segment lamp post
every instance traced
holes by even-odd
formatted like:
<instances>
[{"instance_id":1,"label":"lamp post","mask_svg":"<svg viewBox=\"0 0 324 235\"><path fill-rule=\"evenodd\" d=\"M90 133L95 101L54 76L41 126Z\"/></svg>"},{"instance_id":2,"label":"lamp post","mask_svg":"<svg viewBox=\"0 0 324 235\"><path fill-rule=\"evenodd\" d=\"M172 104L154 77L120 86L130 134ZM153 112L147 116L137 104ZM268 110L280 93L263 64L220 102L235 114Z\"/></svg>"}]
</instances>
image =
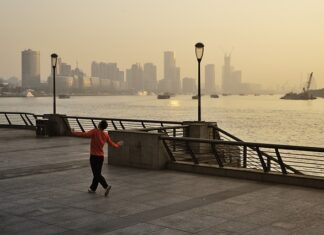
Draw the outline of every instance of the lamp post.
<instances>
[{"instance_id":1,"label":"lamp post","mask_svg":"<svg viewBox=\"0 0 324 235\"><path fill-rule=\"evenodd\" d=\"M199 42L195 44L195 50L196 56L198 63L198 120L200 123L201 119L201 87L200 70L200 64L203 56L204 50L204 44L200 42Z\"/></svg>"},{"instance_id":2,"label":"lamp post","mask_svg":"<svg viewBox=\"0 0 324 235\"><path fill-rule=\"evenodd\" d=\"M52 54L51 55L51 62L53 74L53 114L56 114L56 91L55 80L55 76L57 61L58 55L54 53Z\"/></svg>"}]
</instances>

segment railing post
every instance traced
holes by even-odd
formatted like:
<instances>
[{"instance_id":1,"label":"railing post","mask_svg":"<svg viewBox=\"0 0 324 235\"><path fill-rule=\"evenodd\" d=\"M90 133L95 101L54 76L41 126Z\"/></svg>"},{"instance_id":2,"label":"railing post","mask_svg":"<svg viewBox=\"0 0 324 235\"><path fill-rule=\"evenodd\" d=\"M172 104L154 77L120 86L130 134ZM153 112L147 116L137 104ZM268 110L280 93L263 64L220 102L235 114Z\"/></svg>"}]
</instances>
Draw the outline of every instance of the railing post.
<instances>
[{"instance_id":1,"label":"railing post","mask_svg":"<svg viewBox=\"0 0 324 235\"><path fill-rule=\"evenodd\" d=\"M143 127L143 128L147 128L146 127L143 121L141 123Z\"/></svg>"},{"instance_id":2,"label":"railing post","mask_svg":"<svg viewBox=\"0 0 324 235\"><path fill-rule=\"evenodd\" d=\"M111 122L115 130L117 130L118 129L116 125L112 119Z\"/></svg>"},{"instance_id":3,"label":"railing post","mask_svg":"<svg viewBox=\"0 0 324 235\"><path fill-rule=\"evenodd\" d=\"M220 158L220 157L217 152L215 145L215 143L211 143L211 147L217 162L220 168L221 166L221 168L224 167L223 163Z\"/></svg>"},{"instance_id":4,"label":"railing post","mask_svg":"<svg viewBox=\"0 0 324 235\"><path fill-rule=\"evenodd\" d=\"M35 126L34 125L29 118L27 114L25 114L26 119L27 119L31 126ZM36 119L38 118L34 116L35 120Z\"/></svg>"},{"instance_id":5,"label":"railing post","mask_svg":"<svg viewBox=\"0 0 324 235\"><path fill-rule=\"evenodd\" d=\"M267 173L267 167L265 162L263 158L260 150L259 147L256 147L256 150L260 160L260 162L265 173L266 171Z\"/></svg>"},{"instance_id":6,"label":"railing post","mask_svg":"<svg viewBox=\"0 0 324 235\"><path fill-rule=\"evenodd\" d=\"M243 146L243 168L246 168L247 166L247 146Z\"/></svg>"},{"instance_id":7,"label":"railing post","mask_svg":"<svg viewBox=\"0 0 324 235\"><path fill-rule=\"evenodd\" d=\"M269 158L267 158L267 170L268 172L271 171L271 159Z\"/></svg>"},{"instance_id":8,"label":"railing post","mask_svg":"<svg viewBox=\"0 0 324 235\"><path fill-rule=\"evenodd\" d=\"M91 119L92 123L95 128L97 128L97 126L94 121L95 120Z\"/></svg>"},{"instance_id":9,"label":"railing post","mask_svg":"<svg viewBox=\"0 0 324 235\"><path fill-rule=\"evenodd\" d=\"M287 171L285 166L282 160L281 156L279 152L279 149L277 148L275 148L275 150L278 160L278 162L281 168L283 174L287 174Z\"/></svg>"},{"instance_id":10,"label":"railing post","mask_svg":"<svg viewBox=\"0 0 324 235\"><path fill-rule=\"evenodd\" d=\"M186 142L186 147L187 147L189 152L192 159L195 164L199 164L198 160L195 155L190 146L189 142L187 140Z\"/></svg>"},{"instance_id":11,"label":"railing post","mask_svg":"<svg viewBox=\"0 0 324 235\"><path fill-rule=\"evenodd\" d=\"M176 135L176 128L173 128L173 136L175 139ZM177 151L176 150L175 140L173 143L173 151Z\"/></svg>"},{"instance_id":12,"label":"railing post","mask_svg":"<svg viewBox=\"0 0 324 235\"><path fill-rule=\"evenodd\" d=\"M167 143L166 144L166 140L162 140L163 143L169 156L171 160L175 162L176 160L174 156Z\"/></svg>"},{"instance_id":13,"label":"railing post","mask_svg":"<svg viewBox=\"0 0 324 235\"><path fill-rule=\"evenodd\" d=\"M28 123L27 122L24 118L22 114L20 114L20 116L25 124L27 127L28 125Z\"/></svg>"},{"instance_id":14,"label":"railing post","mask_svg":"<svg viewBox=\"0 0 324 235\"><path fill-rule=\"evenodd\" d=\"M13 125L12 124L9 118L5 112L4 114L7 120L9 125Z\"/></svg>"},{"instance_id":15,"label":"railing post","mask_svg":"<svg viewBox=\"0 0 324 235\"><path fill-rule=\"evenodd\" d=\"M122 122L123 121L118 121L120 122L120 126L121 126L124 131L125 129L125 128Z\"/></svg>"},{"instance_id":16,"label":"railing post","mask_svg":"<svg viewBox=\"0 0 324 235\"><path fill-rule=\"evenodd\" d=\"M78 118L76 118L76 120L82 132L86 132L85 131Z\"/></svg>"}]
</instances>

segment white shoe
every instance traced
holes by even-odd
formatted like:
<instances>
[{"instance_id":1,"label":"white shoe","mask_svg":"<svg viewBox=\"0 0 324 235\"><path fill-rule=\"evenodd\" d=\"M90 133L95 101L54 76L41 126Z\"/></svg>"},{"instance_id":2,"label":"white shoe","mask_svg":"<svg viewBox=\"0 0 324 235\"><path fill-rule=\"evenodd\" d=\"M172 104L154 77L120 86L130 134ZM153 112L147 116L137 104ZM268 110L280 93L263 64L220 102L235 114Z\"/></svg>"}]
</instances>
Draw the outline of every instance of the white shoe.
<instances>
[{"instance_id":1,"label":"white shoe","mask_svg":"<svg viewBox=\"0 0 324 235\"><path fill-rule=\"evenodd\" d=\"M92 193L92 194L97 192L95 191L93 191L90 187L88 190L88 193Z\"/></svg>"}]
</instances>

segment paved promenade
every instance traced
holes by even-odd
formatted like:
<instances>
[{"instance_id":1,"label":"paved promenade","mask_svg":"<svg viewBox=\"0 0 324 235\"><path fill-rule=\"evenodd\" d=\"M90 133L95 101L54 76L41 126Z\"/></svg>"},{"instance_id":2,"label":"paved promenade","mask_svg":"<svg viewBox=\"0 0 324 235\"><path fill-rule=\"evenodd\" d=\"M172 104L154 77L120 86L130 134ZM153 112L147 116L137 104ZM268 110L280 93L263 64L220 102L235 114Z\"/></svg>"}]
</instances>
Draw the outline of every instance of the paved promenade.
<instances>
[{"instance_id":1,"label":"paved promenade","mask_svg":"<svg viewBox=\"0 0 324 235\"><path fill-rule=\"evenodd\" d=\"M205 235L212 234L324 234L324 191L320 190L282 185L269 184L243 180L193 174L166 170L154 171L131 168L115 167L104 164L103 173L112 188L109 197L105 198L101 187L96 194L88 194L87 189L91 180L91 171L88 164L89 140L69 137L45 138L36 138L34 131L0 129L0 234L29 234L33 235L62 234L72 235L95 234L197 234Z\"/></svg>"}]
</instances>

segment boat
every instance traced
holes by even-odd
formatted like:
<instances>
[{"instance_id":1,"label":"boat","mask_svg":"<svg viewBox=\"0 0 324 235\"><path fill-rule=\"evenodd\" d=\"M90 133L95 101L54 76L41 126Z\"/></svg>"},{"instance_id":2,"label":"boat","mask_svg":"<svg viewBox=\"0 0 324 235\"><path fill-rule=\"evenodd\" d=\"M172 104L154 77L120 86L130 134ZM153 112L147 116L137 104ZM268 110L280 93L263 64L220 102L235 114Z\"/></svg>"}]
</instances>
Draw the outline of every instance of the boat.
<instances>
[{"instance_id":1,"label":"boat","mask_svg":"<svg viewBox=\"0 0 324 235\"><path fill-rule=\"evenodd\" d=\"M60 94L62 95L58 95L59 99L66 99L70 98L70 95L64 94Z\"/></svg>"},{"instance_id":2,"label":"boat","mask_svg":"<svg viewBox=\"0 0 324 235\"><path fill-rule=\"evenodd\" d=\"M312 100L317 98L315 97L310 93L308 92L297 93L291 92L284 95L284 96L279 99L295 100Z\"/></svg>"},{"instance_id":3,"label":"boat","mask_svg":"<svg viewBox=\"0 0 324 235\"><path fill-rule=\"evenodd\" d=\"M170 99L170 97L171 97L169 93L162 93L164 94L160 94L156 97L159 99Z\"/></svg>"},{"instance_id":4,"label":"boat","mask_svg":"<svg viewBox=\"0 0 324 235\"><path fill-rule=\"evenodd\" d=\"M313 74L313 72L311 72L309 78L307 82L306 87L304 87L302 92L300 93L298 93L290 92L286 94L282 97L279 99L296 100L312 100L317 98L311 94L309 90L310 88L311 83Z\"/></svg>"},{"instance_id":5,"label":"boat","mask_svg":"<svg viewBox=\"0 0 324 235\"><path fill-rule=\"evenodd\" d=\"M193 97L192 95L192 99L198 99L198 95L194 95Z\"/></svg>"},{"instance_id":6,"label":"boat","mask_svg":"<svg viewBox=\"0 0 324 235\"><path fill-rule=\"evenodd\" d=\"M216 94L212 94L211 93L210 98L218 98L220 97Z\"/></svg>"}]
</instances>

